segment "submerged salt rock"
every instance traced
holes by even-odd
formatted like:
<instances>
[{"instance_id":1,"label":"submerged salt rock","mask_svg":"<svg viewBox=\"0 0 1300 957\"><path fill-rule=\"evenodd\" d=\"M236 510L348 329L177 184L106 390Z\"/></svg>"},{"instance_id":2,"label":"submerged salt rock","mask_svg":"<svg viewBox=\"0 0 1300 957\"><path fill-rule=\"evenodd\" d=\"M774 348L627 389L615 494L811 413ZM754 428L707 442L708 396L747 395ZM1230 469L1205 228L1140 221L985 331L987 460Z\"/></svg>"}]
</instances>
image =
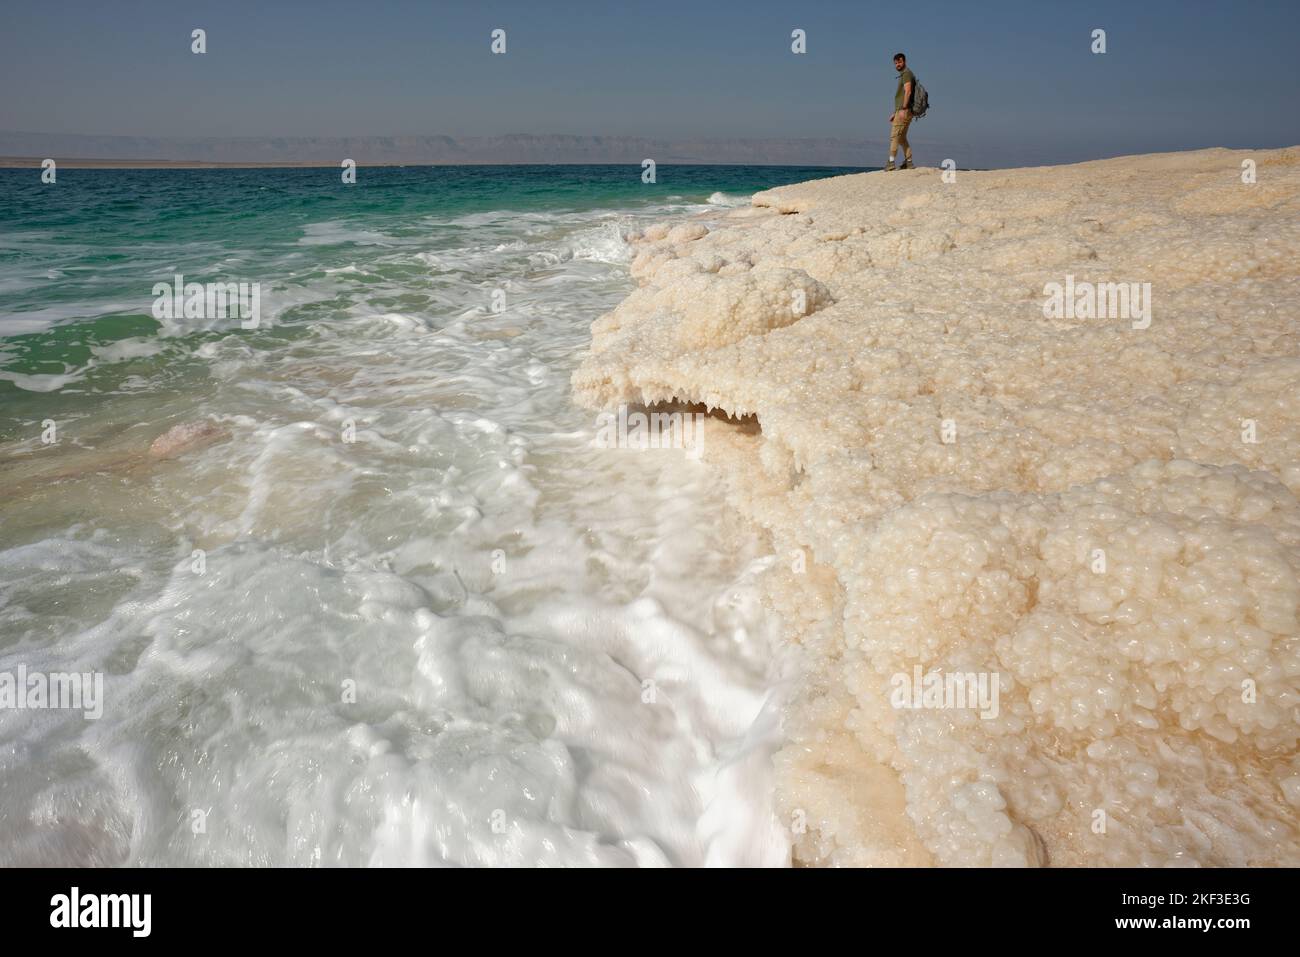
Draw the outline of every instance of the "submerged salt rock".
<instances>
[{"instance_id":1,"label":"submerged salt rock","mask_svg":"<svg viewBox=\"0 0 1300 957\"><path fill-rule=\"evenodd\" d=\"M809 558L803 572L778 562L766 580L767 597L805 653L807 672L786 718L787 747L776 756L784 818L802 814L795 858L812 863L1031 865L1299 864L1300 550L1300 293L1300 151L1209 150L1039 169L960 173L957 183L860 173L757 194L753 213L691 240L673 241L666 227L635 273L640 289L593 326L592 352L573 377L575 398L588 405L680 399L757 417L762 433L707 447L735 506L771 531L779 557L796 549ZM917 670L997 677L997 708L900 707L896 680ZM1130 314L1047 315L1048 289L1069 282L1137 284ZM782 312L782 293L798 288L810 304L802 318ZM1238 174L1244 157L1257 161L1260 181L1243 185Z\"/></svg>"},{"instance_id":2,"label":"submerged salt rock","mask_svg":"<svg viewBox=\"0 0 1300 957\"><path fill-rule=\"evenodd\" d=\"M227 434L222 427L207 419L177 424L151 442L148 453L152 458L163 459L172 457L210 445L222 438Z\"/></svg>"}]
</instances>

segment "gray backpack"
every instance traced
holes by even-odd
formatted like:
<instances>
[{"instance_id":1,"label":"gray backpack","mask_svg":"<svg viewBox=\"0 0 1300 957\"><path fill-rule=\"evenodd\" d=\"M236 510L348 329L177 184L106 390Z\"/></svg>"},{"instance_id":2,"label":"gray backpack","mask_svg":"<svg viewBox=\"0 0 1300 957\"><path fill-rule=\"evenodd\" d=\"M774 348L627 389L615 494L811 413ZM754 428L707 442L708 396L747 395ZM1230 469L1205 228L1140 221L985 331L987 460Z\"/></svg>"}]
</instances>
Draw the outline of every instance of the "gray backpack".
<instances>
[{"instance_id":1,"label":"gray backpack","mask_svg":"<svg viewBox=\"0 0 1300 957\"><path fill-rule=\"evenodd\" d=\"M919 118L924 116L927 112L929 108L928 93L918 80L914 84L912 103L910 111L913 118Z\"/></svg>"}]
</instances>

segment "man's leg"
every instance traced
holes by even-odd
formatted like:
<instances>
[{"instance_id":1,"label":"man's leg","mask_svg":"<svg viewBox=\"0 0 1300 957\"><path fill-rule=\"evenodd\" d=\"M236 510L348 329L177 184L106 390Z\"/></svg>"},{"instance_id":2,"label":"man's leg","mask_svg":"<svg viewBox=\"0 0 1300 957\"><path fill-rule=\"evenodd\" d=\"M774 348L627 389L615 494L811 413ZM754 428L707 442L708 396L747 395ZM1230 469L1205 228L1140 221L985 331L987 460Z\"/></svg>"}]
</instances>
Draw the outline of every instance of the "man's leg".
<instances>
[{"instance_id":1,"label":"man's leg","mask_svg":"<svg viewBox=\"0 0 1300 957\"><path fill-rule=\"evenodd\" d=\"M885 170L893 170L895 167L895 159L900 143L900 138L906 127L905 123L895 120L891 125L891 134L888 159Z\"/></svg>"},{"instance_id":2,"label":"man's leg","mask_svg":"<svg viewBox=\"0 0 1300 957\"><path fill-rule=\"evenodd\" d=\"M904 161L903 168L913 168L913 158L911 149L907 137L907 131L910 126L911 117L910 113L905 115L904 119L899 130L898 136L899 144L904 148Z\"/></svg>"}]
</instances>

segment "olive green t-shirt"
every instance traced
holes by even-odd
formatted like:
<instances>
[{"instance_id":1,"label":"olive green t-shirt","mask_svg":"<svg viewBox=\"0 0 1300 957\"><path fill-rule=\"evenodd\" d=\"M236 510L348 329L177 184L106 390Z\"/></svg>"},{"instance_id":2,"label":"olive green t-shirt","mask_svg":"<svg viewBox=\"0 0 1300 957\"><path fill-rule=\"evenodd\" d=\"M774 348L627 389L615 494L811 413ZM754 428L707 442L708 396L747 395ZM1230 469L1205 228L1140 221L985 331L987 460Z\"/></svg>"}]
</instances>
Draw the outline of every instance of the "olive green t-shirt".
<instances>
[{"instance_id":1,"label":"olive green t-shirt","mask_svg":"<svg viewBox=\"0 0 1300 957\"><path fill-rule=\"evenodd\" d=\"M915 91L915 78L910 68L906 68L899 74L898 83L895 99L895 111L904 109L904 101L905 85L909 82L913 84L913 94ZM910 107L910 103L906 104Z\"/></svg>"}]
</instances>

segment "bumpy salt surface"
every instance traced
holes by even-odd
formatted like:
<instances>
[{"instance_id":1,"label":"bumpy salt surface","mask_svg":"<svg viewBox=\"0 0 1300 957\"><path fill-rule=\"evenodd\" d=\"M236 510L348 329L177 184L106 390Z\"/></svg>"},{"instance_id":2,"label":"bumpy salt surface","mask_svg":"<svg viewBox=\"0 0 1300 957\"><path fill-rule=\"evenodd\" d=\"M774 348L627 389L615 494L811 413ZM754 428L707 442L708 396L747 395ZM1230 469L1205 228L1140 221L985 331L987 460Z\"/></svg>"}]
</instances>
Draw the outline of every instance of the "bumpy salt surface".
<instances>
[{"instance_id":1,"label":"bumpy salt surface","mask_svg":"<svg viewBox=\"0 0 1300 957\"><path fill-rule=\"evenodd\" d=\"M955 864L1300 864L1298 721L1300 562L1300 148L1249 153L1220 150L1126 158L1055 168L959 174L949 183L935 170L837 177L764 192L706 236L698 224L646 230L632 269L642 288L594 326L591 353L574 377L575 396L589 407L680 399L757 417L762 434L711 421L705 456L726 475L732 502L771 531L784 562L769 573L765 593L803 649L807 672L784 721L788 744L777 756L783 804L803 863ZM1048 318L1048 283L1150 283L1151 317ZM997 677L997 715L967 707L896 707L890 693L915 670ZM1242 160L1256 163L1257 182L1243 183Z\"/></svg>"}]
</instances>

